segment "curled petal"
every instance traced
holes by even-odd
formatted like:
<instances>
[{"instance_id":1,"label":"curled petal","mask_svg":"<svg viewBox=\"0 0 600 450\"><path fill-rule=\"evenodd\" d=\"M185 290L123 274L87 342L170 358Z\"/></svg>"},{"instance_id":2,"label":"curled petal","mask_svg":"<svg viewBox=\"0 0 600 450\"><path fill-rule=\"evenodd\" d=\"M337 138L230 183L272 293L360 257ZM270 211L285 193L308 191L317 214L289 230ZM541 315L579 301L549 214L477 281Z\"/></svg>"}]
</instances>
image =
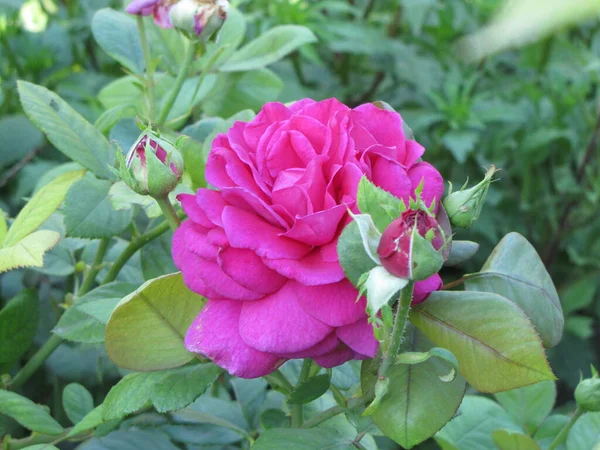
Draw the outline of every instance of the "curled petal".
<instances>
[{"instance_id":1,"label":"curled petal","mask_svg":"<svg viewBox=\"0 0 600 450\"><path fill-rule=\"evenodd\" d=\"M372 326L368 321L366 316L353 323L336 329L336 333L339 339L356 352L371 358L375 357L378 347L378 341L375 339Z\"/></svg>"},{"instance_id":2,"label":"curled petal","mask_svg":"<svg viewBox=\"0 0 600 450\"><path fill-rule=\"evenodd\" d=\"M422 281L416 282L414 287L413 298L412 304L415 305L421 303L427 299L432 292L439 290L441 290L443 286L443 282L439 274L435 274L430 277Z\"/></svg>"}]
</instances>

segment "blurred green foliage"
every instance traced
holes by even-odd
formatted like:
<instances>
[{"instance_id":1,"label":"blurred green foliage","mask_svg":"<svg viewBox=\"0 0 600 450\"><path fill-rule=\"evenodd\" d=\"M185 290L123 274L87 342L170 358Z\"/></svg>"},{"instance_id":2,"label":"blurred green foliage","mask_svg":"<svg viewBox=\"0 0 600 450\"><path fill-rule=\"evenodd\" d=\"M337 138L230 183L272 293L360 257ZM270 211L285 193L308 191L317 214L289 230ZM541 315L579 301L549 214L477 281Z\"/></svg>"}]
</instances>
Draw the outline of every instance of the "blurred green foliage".
<instances>
[{"instance_id":1,"label":"blurred green foliage","mask_svg":"<svg viewBox=\"0 0 600 450\"><path fill-rule=\"evenodd\" d=\"M566 332L561 344L550 352L551 364L560 380L559 403L570 400L581 373L588 375L590 364L600 360L600 302L598 296L600 265L600 173L598 160L600 125L598 86L600 79L600 28L594 16L574 27L557 29L534 43L467 63L457 48L458 39L476 32L489 22L502 2L498 0L243 0L233 3L244 15L247 27L245 43L278 24L306 25L319 39L318 43L305 46L253 76L231 75L227 82L209 84L206 98L188 120L196 132L207 137L198 120L213 116L226 118L248 108L257 109L265 98L287 102L306 97L317 99L336 97L350 105L383 99L399 111L427 151L425 156L457 187L467 179L478 180L491 164L501 168L500 180L491 186L486 207L467 237L482 245L471 266L478 269L500 238L510 231L518 231L534 244L552 274L559 291L566 318ZM14 217L47 173L67 161L23 115L16 89L16 79L28 80L56 92L92 124L124 94L112 83L124 77L122 67L95 42L91 24L95 11L108 6L122 10L123 2L107 0L0 0L0 208ZM65 291L70 292L76 267L72 254L63 248L50 252L45 269L8 273L0 276L0 299L6 301L27 286L37 286L40 300L40 321L35 342L44 342L56 320ZM47 362L48 379L56 393L69 382L83 382L94 389L95 399L103 398L117 373L101 346L83 349L78 345L62 346ZM127 142L133 123L129 116L108 125L110 139ZM121 281L143 282L139 255L128 264ZM51 394L41 378L36 398L48 402ZM79 239L67 238L68 250L81 251L87 244ZM87 245L81 259L90 262L95 251ZM0 435L15 424L0 421ZM50 228L60 231L62 223L49 223ZM466 237L468 233L458 231L457 238Z\"/></svg>"}]
</instances>

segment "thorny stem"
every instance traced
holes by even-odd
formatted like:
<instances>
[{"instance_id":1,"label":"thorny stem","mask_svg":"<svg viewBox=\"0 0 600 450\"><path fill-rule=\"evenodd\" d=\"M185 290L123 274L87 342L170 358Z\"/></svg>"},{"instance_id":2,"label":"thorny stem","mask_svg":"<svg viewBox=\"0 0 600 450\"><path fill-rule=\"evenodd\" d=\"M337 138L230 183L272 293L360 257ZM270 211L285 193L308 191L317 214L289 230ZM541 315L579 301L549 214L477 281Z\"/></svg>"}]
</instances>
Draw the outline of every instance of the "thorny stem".
<instances>
[{"instance_id":1,"label":"thorny stem","mask_svg":"<svg viewBox=\"0 0 600 450\"><path fill-rule=\"evenodd\" d=\"M96 254L95 258L89 270L85 276L79 289L76 296L80 297L86 294L92 287L96 277L101 268L101 266L110 243L110 239L106 238L101 240L98 248Z\"/></svg>"},{"instance_id":2,"label":"thorny stem","mask_svg":"<svg viewBox=\"0 0 600 450\"><path fill-rule=\"evenodd\" d=\"M169 196L167 196L160 198L159 197L155 198L169 225L174 232L179 228L180 224L179 218L168 197Z\"/></svg>"}]
</instances>

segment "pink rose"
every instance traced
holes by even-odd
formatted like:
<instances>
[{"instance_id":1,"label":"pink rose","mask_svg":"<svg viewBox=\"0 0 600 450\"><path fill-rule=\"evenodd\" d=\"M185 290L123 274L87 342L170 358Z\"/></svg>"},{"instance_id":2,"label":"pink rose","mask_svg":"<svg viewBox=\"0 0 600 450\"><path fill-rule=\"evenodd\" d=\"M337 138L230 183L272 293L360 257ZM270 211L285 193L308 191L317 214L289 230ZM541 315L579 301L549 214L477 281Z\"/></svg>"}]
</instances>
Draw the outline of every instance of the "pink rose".
<instances>
[{"instance_id":1,"label":"pink rose","mask_svg":"<svg viewBox=\"0 0 600 450\"><path fill-rule=\"evenodd\" d=\"M286 359L311 357L323 367L333 367L349 360L374 357L378 345L366 315L364 298L357 302L357 291L345 277L338 260L336 246L339 235L350 219L347 207L358 213L355 203L358 182L363 174L380 187L405 200L409 199L420 182L424 182L422 197L427 204L440 200L443 192L443 180L437 170L428 163L418 161L425 149L416 142L405 138L400 115L365 104L352 110L334 99L317 102L306 99L287 107L279 103L268 103L251 123L236 122L231 129L214 140L206 168L206 181L220 190L200 189L196 195L181 195L179 199L189 217L173 237L173 257L189 288L208 298L208 302L188 331L185 341L188 350L207 356L236 376L247 378L259 377L272 372ZM438 275L417 284L415 300L422 299L441 284Z\"/></svg>"},{"instance_id":2,"label":"pink rose","mask_svg":"<svg viewBox=\"0 0 600 450\"><path fill-rule=\"evenodd\" d=\"M169 16L169 9L179 0L132 0L126 8L126 12L130 14L146 16L153 15L156 24L163 28L173 28Z\"/></svg>"}]
</instances>

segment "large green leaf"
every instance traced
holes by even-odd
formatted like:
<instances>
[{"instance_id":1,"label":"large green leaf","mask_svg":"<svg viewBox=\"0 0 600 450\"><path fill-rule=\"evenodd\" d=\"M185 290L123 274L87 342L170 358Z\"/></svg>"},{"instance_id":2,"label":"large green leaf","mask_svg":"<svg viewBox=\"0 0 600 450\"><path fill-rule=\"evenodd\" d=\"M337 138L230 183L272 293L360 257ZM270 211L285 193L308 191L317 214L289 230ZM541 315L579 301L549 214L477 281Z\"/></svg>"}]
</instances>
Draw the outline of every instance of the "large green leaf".
<instances>
[{"instance_id":1,"label":"large green leaf","mask_svg":"<svg viewBox=\"0 0 600 450\"><path fill-rule=\"evenodd\" d=\"M91 28L95 39L102 49L128 69L135 73L142 73L144 69L143 53L137 28L135 21L132 16L114 10L109 8L105 8L96 12L92 20Z\"/></svg>"},{"instance_id":2,"label":"large green leaf","mask_svg":"<svg viewBox=\"0 0 600 450\"><path fill-rule=\"evenodd\" d=\"M116 384L110 391L103 402L102 415L104 420L120 419L126 415L132 413L141 409L150 402L150 396L155 385L168 375L169 372L162 371L158 372L149 372L131 373L127 375Z\"/></svg>"},{"instance_id":3,"label":"large green leaf","mask_svg":"<svg viewBox=\"0 0 600 450\"><path fill-rule=\"evenodd\" d=\"M316 428L310 429L275 428L264 431L252 447L253 450L279 450L283 449L292 450L345 450L356 449L352 444L352 440L345 437L333 430Z\"/></svg>"},{"instance_id":4,"label":"large green leaf","mask_svg":"<svg viewBox=\"0 0 600 450\"><path fill-rule=\"evenodd\" d=\"M107 323L114 309L122 298L134 291L136 286L130 283L118 282L113 282L98 287L78 299L74 307L97 320L105 324Z\"/></svg>"},{"instance_id":5,"label":"large green leaf","mask_svg":"<svg viewBox=\"0 0 600 450\"><path fill-rule=\"evenodd\" d=\"M51 143L69 158L85 167L101 178L108 178L112 176L108 168L109 165L113 165L115 158L108 141L102 134L74 110L59 96L45 88L25 81L18 81L18 89L23 109L34 124L44 132Z\"/></svg>"},{"instance_id":6,"label":"large green leaf","mask_svg":"<svg viewBox=\"0 0 600 450\"><path fill-rule=\"evenodd\" d=\"M0 169L1 169L19 160L32 151L39 147L44 143L44 139L43 135L24 115L6 116L0 119L0 136L2 136L0 143Z\"/></svg>"},{"instance_id":7,"label":"large green leaf","mask_svg":"<svg viewBox=\"0 0 600 450\"><path fill-rule=\"evenodd\" d=\"M28 289L22 291L16 296L8 302L6 306L0 311L0 366L13 363L31 346L36 333L39 317L39 305L36 291L32 289Z\"/></svg>"},{"instance_id":8,"label":"large green leaf","mask_svg":"<svg viewBox=\"0 0 600 450\"><path fill-rule=\"evenodd\" d=\"M506 430L495 430L492 435L494 443L499 450L542 450L535 440L527 435L518 432Z\"/></svg>"},{"instance_id":9,"label":"large green leaf","mask_svg":"<svg viewBox=\"0 0 600 450\"><path fill-rule=\"evenodd\" d=\"M69 419L72 423L77 424L87 416L94 408L93 398L90 392L83 386L77 383L71 383L64 388L62 399L63 408Z\"/></svg>"},{"instance_id":10,"label":"large green leaf","mask_svg":"<svg viewBox=\"0 0 600 450\"><path fill-rule=\"evenodd\" d=\"M154 388L151 395L151 400L157 411L162 412L177 410L186 407L203 394L213 383L222 371L219 367L210 363L205 364L198 364L177 369L165 377Z\"/></svg>"},{"instance_id":11,"label":"large green leaf","mask_svg":"<svg viewBox=\"0 0 600 450\"><path fill-rule=\"evenodd\" d=\"M9 247L0 248L0 273L17 268L28 267L42 267L44 263L44 254L58 243L61 237L58 232L46 230L39 230L29 235L14 245Z\"/></svg>"},{"instance_id":12,"label":"large green leaf","mask_svg":"<svg viewBox=\"0 0 600 450\"><path fill-rule=\"evenodd\" d=\"M105 436L93 438L87 441L78 447L79 450L173 450L179 450L179 447L172 443L166 435L158 430L154 429L137 429L130 429L115 431Z\"/></svg>"},{"instance_id":13,"label":"large green leaf","mask_svg":"<svg viewBox=\"0 0 600 450\"><path fill-rule=\"evenodd\" d=\"M18 394L0 389L0 413L9 416L26 428L35 432L53 435L57 435L63 432L62 426L47 413L41 406L34 403L30 400Z\"/></svg>"},{"instance_id":14,"label":"large green leaf","mask_svg":"<svg viewBox=\"0 0 600 450\"><path fill-rule=\"evenodd\" d=\"M507 411L516 423L520 425L524 430L531 434L537 430L544 420L552 410L556 397L556 384L552 381L545 381L539 383L513 390L495 394L497 400Z\"/></svg>"},{"instance_id":15,"label":"large green leaf","mask_svg":"<svg viewBox=\"0 0 600 450\"><path fill-rule=\"evenodd\" d=\"M294 389L288 399L288 403L293 404L305 404L317 399L327 392L330 386L330 376L327 374L321 374L306 380L298 384Z\"/></svg>"},{"instance_id":16,"label":"large green leaf","mask_svg":"<svg viewBox=\"0 0 600 450\"><path fill-rule=\"evenodd\" d=\"M435 435L436 440L444 450L456 449L463 450L472 450L495 449L492 434L495 430L502 429L521 431L519 427L513 423L507 412L495 402L487 398L475 396L465 396L458 413L444 428Z\"/></svg>"},{"instance_id":17,"label":"large green leaf","mask_svg":"<svg viewBox=\"0 0 600 450\"><path fill-rule=\"evenodd\" d=\"M2 244L6 247L14 245L34 231L54 213L62 203L72 185L78 180L84 176L86 170L77 170L69 172L58 177L48 184L43 187L34 195L20 212L9 229Z\"/></svg>"},{"instance_id":18,"label":"large green leaf","mask_svg":"<svg viewBox=\"0 0 600 450\"><path fill-rule=\"evenodd\" d=\"M470 384L481 392L500 392L555 378L547 361L541 341L529 319L518 306L500 295L485 292L465 291L445 291L433 293L427 300L413 309L410 316L411 321L438 346L447 348L458 358L460 371Z\"/></svg>"},{"instance_id":19,"label":"large green leaf","mask_svg":"<svg viewBox=\"0 0 600 450\"><path fill-rule=\"evenodd\" d=\"M55 334L66 340L87 344L98 344L104 342L105 336L105 330L106 324L83 312L74 306L70 306L64 313L52 331Z\"/></svg>"},{"instance_id":20,"label":"large green leaf","mask_svg":"<svg viewBox=\"0 0 600 450\"><path fill-rule=\"evenodd\" d=\"M99 180L88 174L77 182L68 192L63 210L65 217L65 224L68 236L86 238L106 238L118 235L124 231L132 220L133 215L132 210L118 210L113 209L109 196L111 185L110 181Z\"/></svg>"},{"instance_id":21,"label":"large green leaf","mask_svg":"<svg viewBox=\"0 0 600 450\"><path fill-rule=\"evenodd\" d=\"M437 358L431 358L426 361L415 365L395 364L389 372L390 383L388 391L373 415L373 420L383 433L405 448L411 448L434 435L453 417L462 401L466 386L465 379L459 375L452 382L442 382L438 376L449 372L449 364ZM403 346L403 351L428 351L435 345L414 327L409 327L406 342ZM371 361L363 362L362 385L364 390L374 383L377 369L370 371Z\"/></svg>"},{"instance_id":22,"label":"large green leaf","mask_svg":"<svg viewBox=\"0 0 600 450\"><path fill-rule=\"evenodd\" d=\"M600 412L588 412L581 416L575 423L569 432L567 439L567 450L596 450L600 444Z\"/></svg>"},{"instance_id":23,"label":"large green leaf","mask_svg":"<svg viewBox=\"0 0 600 450\"><path fill-rule=\"evenodd\" d=\"M498 244L479 273L468 276L465 285L467 290L491 292L501 295L516 303L530 318L546 347L552 347L560 341L563 332L564 320L560 301L552 280L539 256L534 248L524 237L517 233L509 233Z\"/></svg>"},{"instance_id":24,"label":"large green leaf","mask_svg":"<svg viewBox=\"0 0 600 450\"><path fill-rule=\"evenodd\" d=\"M119 366L133 370L146 371L165 369L180 366L193 359L194 355L186 350L183 340L188 328L203 306L205 301L202 297L188 290L184 284L181 273L164 276L148 281L137 290L122 300L113 313L107 325L106 334L106 348L111 359Z\"/></svg>"},{"instance_id":25,"label":"large green leaf","mask_svg":"<svg viewBox=\"0 0 600 450\"><path fill-rule=\"evenodd\" d=\"M262 68L279 60L299 47L306 44L316 42L316 36L307 28L302 26L292 25L280 25L272 28L234 53L230 59L219 70L229 72L240 71L247 71Z\"/></svg>"}]
</instances>

